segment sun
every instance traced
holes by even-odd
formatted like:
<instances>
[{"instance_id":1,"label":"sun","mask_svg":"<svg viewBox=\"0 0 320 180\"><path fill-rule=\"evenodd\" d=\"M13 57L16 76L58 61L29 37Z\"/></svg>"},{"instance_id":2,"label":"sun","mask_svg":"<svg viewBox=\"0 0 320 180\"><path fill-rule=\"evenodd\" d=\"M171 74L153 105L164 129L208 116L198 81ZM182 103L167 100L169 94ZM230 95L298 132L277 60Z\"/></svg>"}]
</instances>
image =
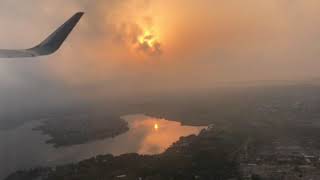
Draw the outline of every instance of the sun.
<instances>
[{"instance_id":1,"label":"sun","mask_svg":"<svg viewBox=\"0 0 320 180\"><path fill-rule=\"evenodd\" d=\"M138 49L142 51L152 55L161 54L162 50L161 48L161 44L159 38L155 32L153 30L149 29L145 29L141 34L137 36L137 45Z\"/></svg>"},{"instance_id":2,"label":"sun","mask_svg":"<svg viewBox=\"0 0 320 180\"><path fill-rule=\"evenodd\" d=\"M159 40L158 39L153 32L149 30L145 30L142 35L141 34L138 38L138 42L141 44L145 44L149 46L150 47L154 47L155 43Z\"/></svg>"}]
</instances>

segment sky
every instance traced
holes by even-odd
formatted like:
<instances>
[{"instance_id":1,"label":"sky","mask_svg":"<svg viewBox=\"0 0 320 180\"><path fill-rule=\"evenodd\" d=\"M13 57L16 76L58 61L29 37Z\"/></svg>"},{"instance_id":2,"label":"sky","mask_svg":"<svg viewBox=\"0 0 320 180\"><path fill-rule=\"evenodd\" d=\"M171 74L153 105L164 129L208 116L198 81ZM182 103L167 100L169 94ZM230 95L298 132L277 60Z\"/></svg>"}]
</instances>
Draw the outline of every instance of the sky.
<instances>
[{"instance_id":1,"label":"sky","mask_svg":"<svg viewBox=\"0 0 320 180\"><path fill-rule=\"evenodd\" d=\"M216 0L103 0L92 1L88 0L31 0L27 1L17 0L1 0L0 5L0 48L27 48L38 43L77 11L83 11L87 13L59 51L52 56L30 59L0 59L0 114L6 112L61 106L88 99L98 99L105 97L132 96L149 92L185 92L189 90L211 88L222 82L236 82L266 80L301 80L319 77L320 41L320 2L316 0L230 0L226 1Z\"/></svg>"}]
</instances>

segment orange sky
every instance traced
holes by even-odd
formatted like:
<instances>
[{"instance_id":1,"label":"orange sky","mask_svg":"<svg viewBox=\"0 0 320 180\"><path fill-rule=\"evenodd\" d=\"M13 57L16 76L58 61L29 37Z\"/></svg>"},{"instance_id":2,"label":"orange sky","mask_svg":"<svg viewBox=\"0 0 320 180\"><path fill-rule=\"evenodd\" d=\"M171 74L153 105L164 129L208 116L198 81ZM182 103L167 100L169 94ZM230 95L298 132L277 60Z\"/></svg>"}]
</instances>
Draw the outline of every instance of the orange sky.
<instances>
[{"instance_id":1,"label":"orange sky","mask_svg":"<svg viewBox=\"0 0 320 180\"><path fill-rule=\"evenodd\" d=\"M267 80L290 79L305 79L319 76L318 66L319 52L319 44L315 39L319 38L320 20L320 2L315 0L301 1L277 0L245 0L241 1L233 0L229 1L211 0L141 0L107 1L99 0L94 2L86 0L55 1L39 0L33 0L33 3L16 2L5 0L0 8L0 32L0 47L28 47L42 39L76 11L82 10L87 13L74 32L58 53L52 56L42 58L46 61L37 62L44 69L45 75L64 83L66 87L73 87L104 86L109 88L94 88L95 94L103 94L115 92L129 93L143 89L154 91L189 89L200 87L213 88L216 82L229 81ZM2 82L18 82L26 77L18 76L13 64L2 63L0 67L3 71ZM158 48L143 46L135 41L147 31L151 31L152 38L157 42ZM60 9L61 3L66 8ZM25 33L20 33L23 28Z\"/></svg>"}]
</instances>

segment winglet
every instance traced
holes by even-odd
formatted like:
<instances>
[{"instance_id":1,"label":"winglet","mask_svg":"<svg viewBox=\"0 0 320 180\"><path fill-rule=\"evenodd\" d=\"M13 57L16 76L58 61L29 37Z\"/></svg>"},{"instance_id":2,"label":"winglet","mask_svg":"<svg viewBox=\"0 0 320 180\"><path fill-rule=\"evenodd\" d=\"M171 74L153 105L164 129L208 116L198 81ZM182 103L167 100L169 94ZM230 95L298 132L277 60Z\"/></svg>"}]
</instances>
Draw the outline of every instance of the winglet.
<instances>
[{"instance_id":1,"label":"winglet","mask_svg":"<svg viewBox=\"0 0 320 180\"><path fill-rule=\"evenodd\" d=\"M48 55L53 53L57 51L61 46L71 32L84 14L83 12L78 12L73 16L66 22L61 26L47 38L42 42L38 45L32 48L28 49L16 50L0 49L0 58L19 58L32 57Z\"/></svg>"},{"instance_id":2,"label":"winglet","mask_svg":"<svg viewBox=\"0 0 320 180\"><path fill-rule=\"evenodd\" d=\"M48 55L53 53L57 51L61 46L71 32L77 24L81 18L84 14L84 12L79 12L74 15L67 21L54 32L42 42L38 45L30 49L28 49L26 50L32 52L36 55L34 56Z\"/></svg>"}]
</instances>

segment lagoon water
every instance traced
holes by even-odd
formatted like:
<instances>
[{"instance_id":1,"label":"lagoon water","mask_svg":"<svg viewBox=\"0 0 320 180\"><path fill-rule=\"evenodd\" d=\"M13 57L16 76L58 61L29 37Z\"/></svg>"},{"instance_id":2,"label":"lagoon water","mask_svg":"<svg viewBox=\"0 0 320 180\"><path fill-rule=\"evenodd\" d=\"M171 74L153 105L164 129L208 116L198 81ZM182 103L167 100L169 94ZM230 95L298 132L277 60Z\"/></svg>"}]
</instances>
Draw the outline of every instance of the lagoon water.
<instances>
[{"instance_id":1,"label":"lagoon water","mask_svg":"<svg viewBox=\"0 0 320 180\"><path fill-rule=\"evenodd\" d=\"M128 122L130 130L127 132L114 138L109 138L84 144L59 148L55 148L51 145L44 142L51 138L38 131L33 131L32 129L40 125L40 121L31 122L13 130L5 131L0 131L0 179L4 178L9 174L18 170L33 168L39 166L49 166L75 162L101 154L109 154L118 155L126 153L153 154L161 153L182 136L185 136L193 134L198 134L204 127L183 126L178 122L154 118L143 115L130 115L121 117Z\"/></svg>"}]
</instances>

